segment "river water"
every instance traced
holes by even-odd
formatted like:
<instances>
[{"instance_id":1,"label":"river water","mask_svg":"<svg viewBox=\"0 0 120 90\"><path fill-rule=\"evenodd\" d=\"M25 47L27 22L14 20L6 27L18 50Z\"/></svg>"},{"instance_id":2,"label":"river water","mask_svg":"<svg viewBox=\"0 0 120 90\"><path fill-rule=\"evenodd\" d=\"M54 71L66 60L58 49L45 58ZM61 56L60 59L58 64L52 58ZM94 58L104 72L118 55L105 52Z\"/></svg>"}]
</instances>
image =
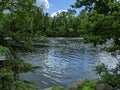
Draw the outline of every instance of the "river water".
<instances>
[{"instance_id":1,"label":"river water","mask_svg":"<svg viewBox=\"0 0 120 90\"><path fill-rule=\"evenodd\" d=\"M44 88L49 87L55 85L61 85L66 87L67 86L79 80L84 79L93 79L98 78L98 74L97 76L94 70L96 65L102 60L101 56L101 54L104 59L108 59L106 58L111 56L107 55L106 57L105 53L100 53L100 51L96 48L95 48L90 44L83 44L81 40L81 38L47 38L47 39L35 42L33 43L36 45L35 50L35 52L30 52L23 54L22 53L20 54L23 59L27 61L26 62L30 63L33 65L37 66L41 66L42 68L36 70L35 73L30 72L26 73L24 73L20 75L21 79L27 80L33 82L39 87ZM37 47L40 45L42 47Z\"/></svg>"}]
</instances>

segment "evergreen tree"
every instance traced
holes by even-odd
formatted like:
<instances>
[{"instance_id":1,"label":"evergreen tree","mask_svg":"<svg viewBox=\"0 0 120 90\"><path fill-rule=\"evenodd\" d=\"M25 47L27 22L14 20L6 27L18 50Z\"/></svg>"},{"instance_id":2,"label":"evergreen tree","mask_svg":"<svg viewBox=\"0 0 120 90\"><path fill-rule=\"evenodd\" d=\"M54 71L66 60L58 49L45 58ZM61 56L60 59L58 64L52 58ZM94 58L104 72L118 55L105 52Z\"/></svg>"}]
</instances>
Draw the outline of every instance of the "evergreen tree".
<instances>
[{"instance_id":1,"label":"evergreen tree","mask_svg":"<svg viewBox=\"0 0 120 90\"><path fill-rule=\"evenodd\" d=\"M120 3L110 0L112 1L107 0L103 1L105 0L91 0L88 2L85 0L77 0L75 4L73 6L77 8L79 8L85 5L86 7L87 8L88 8L87 5L92 5L89 3L95 4L91 6L92 10L88 12L87 10L83 12L85 13L83 14L83 13L79 16L83 15L80 23L81 23L81 29L80 31L82 35L84 38L85 42L93 42L96 47L96 44L102 44L106 42L108 40L112 38L113 40L114 38L114 46L116 47L115 50L120 48L120 20L119 22L120 16ZM96 4L99 2L102 2L106 5L98 4L100 5ZM100 9L100 8L104 8L105 9ZM106 11L106 7L108 8ZM89 7L90 9L90 6Z\"/></svg>"},{"instance_id":2,"label":"evergreen tree","mask_svg":"<svg viewBox=\"0 0 120 90\"><path fill-rule=\"evenodd\" d=\"M19 49L20 50L25 50L23 51L30 50L32 47L32 42L31 44L32 39L39 35L35 34L38 33L40 28L38 22L35 22L37 17L35 16L42 14L42 10L35 6L35 0L1 0L0 3L0 42L0 90L37 90L37 88L31 83L21 80L20 81L19 74L23 72L33 71L38 67L33 67L32 65L25 62L18 57L16 53L18 52L15 52ZM37 29L36 31L36 27L38 27Z\"/></svg>"}]
</instances>

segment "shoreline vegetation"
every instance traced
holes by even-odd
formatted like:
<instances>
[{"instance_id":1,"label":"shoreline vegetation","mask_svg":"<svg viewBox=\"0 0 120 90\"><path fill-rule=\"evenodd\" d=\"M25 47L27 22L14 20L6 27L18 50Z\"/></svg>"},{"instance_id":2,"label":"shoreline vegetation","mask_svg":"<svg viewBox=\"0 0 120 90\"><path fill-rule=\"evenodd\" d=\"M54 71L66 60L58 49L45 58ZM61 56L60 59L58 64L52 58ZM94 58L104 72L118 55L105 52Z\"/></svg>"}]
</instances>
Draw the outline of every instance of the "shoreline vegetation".
<instances>
[{"instance_id":1,"label":"shoreline vegetation","mask_svg":"<svg viewBox=\"0 0 120 90\"><path fill-rule=\"evenodd\" d=\"M119 84L115 87L113 87L105 83L104 83L99 79L94 79L92 80L80 80L72 84L65 88L61 86L54 86L42 89L43 90L119 90L120 88L120 84Z\"/></svg>"},{"instance_id":2,"label":"shoreline vegetation","mask_svg":"<svg viewBox=\"0 0 120 90\"><path fill-rule=\"evenodd\" d=\"M83 40L84 43L92 43L94 47L105 44L107 41L113 39L113 43L112 46L103 48L105 51L112 52L115 57L116 53L116 51L120 52L120 4L119 0L76 0L68 11L59 13L56 16L52 17L47 13L43 13L43 11L42 7L38 7L36 4L36 0L0 0L0 58L4 59L6 59L2 61L0 60L0 90L38 90L38 88L33 84L29 82L24 81L19 78L19 74L24 72L33 72L40 67L34 66L32 66L32 65L25 62L17 55L17 51L21 49L21 52L29 51L33 50L33 47L32 42L33 38L38 38L51 36L57 37L59 36L64 37L64 36L68 37L72 37L76 36L85 38ZM110 70L103 64L96 66L96 72L100 75L102 83L98 86L107 88L108 84L110 86L108 90L114 90L113 89L119 90L120 88L120 63L118 63L117 67L113 69ZM94 90L96 86L96 84L92 81L87 81L83 82L80 86L78 84L77 90ZM63 88L59 87L53 87L52 90L64 90ZM80 14L76 14L76 9L81 9L82 7L82 10L78 13ZM11 41L10 41L5 38L10 37ZM97 89L100 90L106 90L108 89Z\"/></svg>"}]
</instances>

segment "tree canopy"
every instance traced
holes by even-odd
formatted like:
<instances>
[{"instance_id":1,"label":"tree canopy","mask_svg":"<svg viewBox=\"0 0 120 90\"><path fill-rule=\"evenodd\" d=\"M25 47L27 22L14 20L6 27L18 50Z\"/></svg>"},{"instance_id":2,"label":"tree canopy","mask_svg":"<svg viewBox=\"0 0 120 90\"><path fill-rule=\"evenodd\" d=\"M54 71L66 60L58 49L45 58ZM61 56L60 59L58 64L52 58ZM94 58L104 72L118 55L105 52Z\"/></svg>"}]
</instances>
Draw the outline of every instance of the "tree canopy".
<instances>
[{"instance_id":1,"label":"tree canopy","mask_svg":"<svg viewBox=\"0 0 120 90\"><path fill-rule=\"evenodd\" d=\"M82 6L86 6L85 7L86 10L82 11L81 13L80 17L83 13L82 12L84 12L84 15L83 19L81 19L81 33L84 33L81 35L85 38L86 42L92 42L96 45L97 44L102 44L106 42L108 40L112 38L113 40L114 38L114 45L117 45L118 48L120 45L120 20L119 22L120 18L120 3L115 0L88 0L90 1L84 0L76 0L75 4L73 5L72 6L72 7L77 8L82 8Z\"/></svg>"},{"instance_id":2,"label":"tree canopy","mask_svg":"<svg viewBox=\"0 0 120 90\"><path fill-rule=\"evenodd\" d=\"M38 67L33 67L33 66L25 62L18 57L17 54L16 55L18 49L21 50L27 50L31 49L32 42L31 42L33 38L37 37L39 32L41 32L35 27L39 27L40 30L40 26L38 23L42 21L38 21L35 19L43 20L43 14L42 9L36 6L35 4L35 0L1 0L0 3L0 89L3 90L15 90L13 89L20 90L37 90L37 88L31 83L26 82L22 80L20 80L19 75L19 74L23 72L33 71Z\"/></svg>"}]
</instances>

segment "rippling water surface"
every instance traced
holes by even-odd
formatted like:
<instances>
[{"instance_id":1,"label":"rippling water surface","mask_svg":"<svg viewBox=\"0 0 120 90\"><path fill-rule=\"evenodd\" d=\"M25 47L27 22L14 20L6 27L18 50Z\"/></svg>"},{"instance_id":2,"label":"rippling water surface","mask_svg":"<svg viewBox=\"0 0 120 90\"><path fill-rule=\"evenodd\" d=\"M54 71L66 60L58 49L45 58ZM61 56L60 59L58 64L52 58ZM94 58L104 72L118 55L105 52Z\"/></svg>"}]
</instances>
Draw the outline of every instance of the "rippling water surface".
<instances>
[{"instance_id":1,"label":"rippling water surface","mask_svg":"<svg viewBox=\"0 0 120 90\"><path fill-rule=\"evenodd\" d=\"M36 85L42 88L44 88L55 85L60 85L67 86L70 84L71 84L80 79L93 79L98 77L93 70L95 67L99 62L98 58L99 58L98 50L94 48L90 45L88 44L86 45L81 42L81 38L48 38L48 39L37 42L33 42L37 45L42 45L42 47L37 47L35 48L36 52L30 52L25 54L21 54L22 58L33 65L41 66L43 68L38 69L35 73L28 72L30 73L21 74L21 77L22 79L34 82Z\"/></svg>"}]
</instances>

